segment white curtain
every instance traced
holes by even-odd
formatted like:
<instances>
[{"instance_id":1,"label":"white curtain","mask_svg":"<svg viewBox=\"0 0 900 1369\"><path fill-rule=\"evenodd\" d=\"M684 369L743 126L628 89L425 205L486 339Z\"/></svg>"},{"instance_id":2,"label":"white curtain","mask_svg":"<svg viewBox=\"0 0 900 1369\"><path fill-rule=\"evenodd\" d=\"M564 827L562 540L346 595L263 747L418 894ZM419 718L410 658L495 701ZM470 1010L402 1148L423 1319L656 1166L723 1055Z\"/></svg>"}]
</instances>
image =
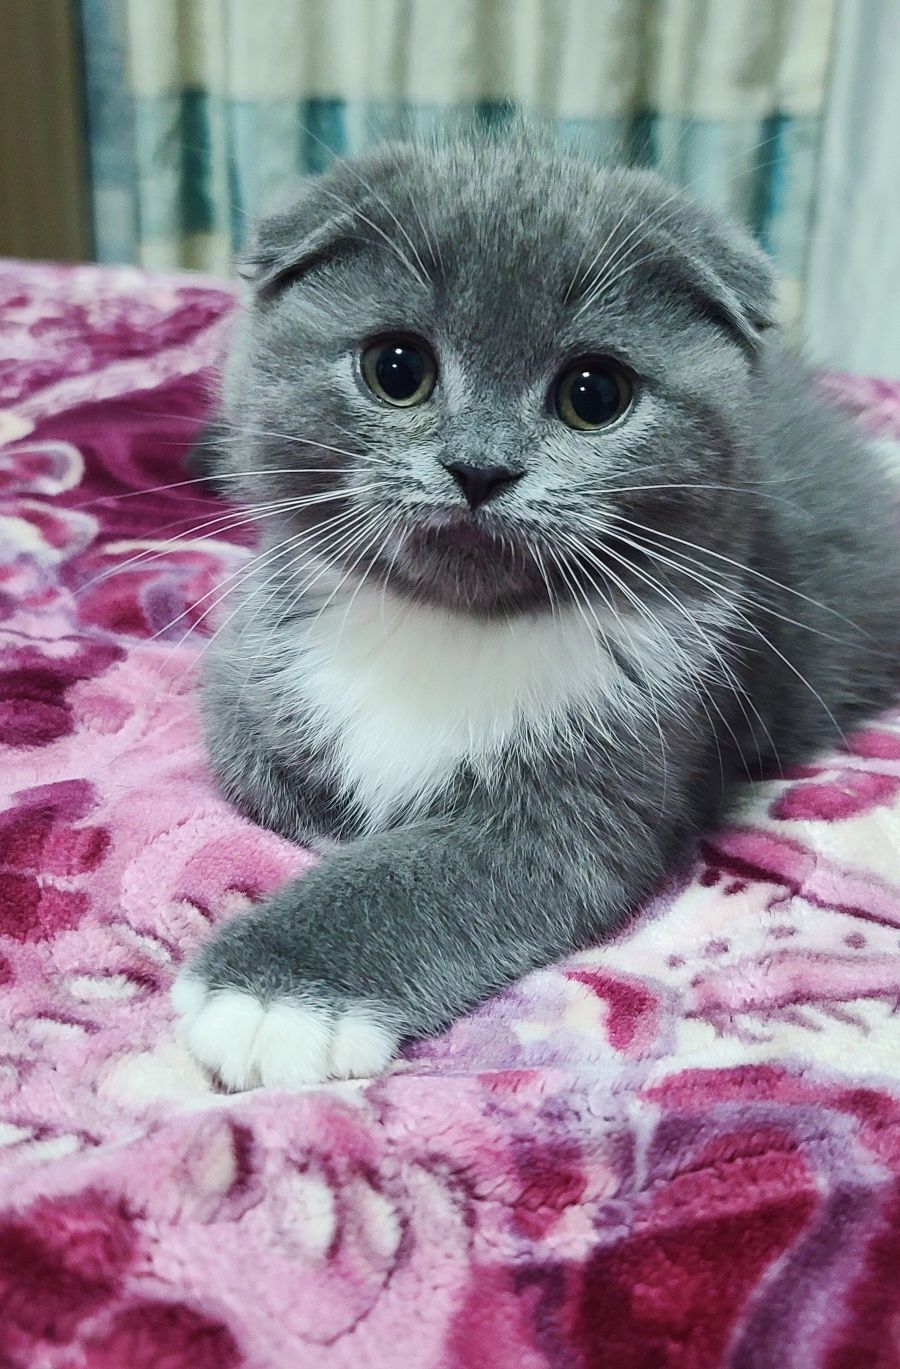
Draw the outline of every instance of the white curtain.
<instances>
[{"instance_id":1,"label":"white curtain","mask_svg":"<svg viewBox=\"0 0 900 1369\"><path fill-rule=\"evenodd\" d=\"M192 266L225 271L252 218L289 176L322 168L329 150L355 152L377 137L475 117L499 124L518 106L555 122L561 141L577 137L601 158L657 166L707 202L741 217L773 256L783 284L783 317L794 323L801 316L835 0L80 0L86 68L95 232L100 259L133 260L150 267Z\"/></svg>"},{"instance_id":2,"label":"white curtain","mask_svg":"<svg viewBox=\"0 0 900 1369\"><path fill-rule=\"evenodd\" d=\"M823 365L890 378L900 378L900 0L842 0L838 14L828 92L808 277L804 328L812 358Z\"/></svg>"}]
</instances>

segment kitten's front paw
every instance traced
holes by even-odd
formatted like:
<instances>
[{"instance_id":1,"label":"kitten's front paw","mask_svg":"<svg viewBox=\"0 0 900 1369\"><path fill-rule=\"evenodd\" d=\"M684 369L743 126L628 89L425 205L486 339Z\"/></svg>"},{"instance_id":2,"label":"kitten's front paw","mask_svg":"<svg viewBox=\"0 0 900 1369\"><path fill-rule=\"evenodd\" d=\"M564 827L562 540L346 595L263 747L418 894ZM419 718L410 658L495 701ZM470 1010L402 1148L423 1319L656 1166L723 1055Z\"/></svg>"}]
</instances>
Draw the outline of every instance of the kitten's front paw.
<instances>
[{"instance_id":1,"label":"kitten's front paw","mask_svg":"<svg viewBox=\"0 0 900 1369\"><path fill-rule=\"evenodd\" d=\"M198 975L185 971L175 980L171 995L187 1044L195 1059L236 1092L262 1085L290 1089L334 1079L367 1078L382 1072L395 1054L399 1035L379 1017L376 1009L365 1004L330 1006L319 998L284 997L264 1002L245 990L210 989Z\"/></svg>"}]
</instances>

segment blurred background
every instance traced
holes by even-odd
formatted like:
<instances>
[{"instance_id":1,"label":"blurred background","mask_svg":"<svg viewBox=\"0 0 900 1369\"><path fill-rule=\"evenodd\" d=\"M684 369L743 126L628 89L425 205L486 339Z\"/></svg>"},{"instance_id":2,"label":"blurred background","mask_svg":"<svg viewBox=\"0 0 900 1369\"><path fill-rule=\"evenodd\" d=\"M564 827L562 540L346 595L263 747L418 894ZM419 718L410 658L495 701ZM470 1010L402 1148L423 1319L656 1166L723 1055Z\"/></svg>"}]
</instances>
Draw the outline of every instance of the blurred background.
<instances>
[{"instance_id":1,"label":"blurred background","mask_svg":"<svg viewBox=\"0 0 900 1369\"><path fill-rule=\"evenodd\" d=\"M657 167L703 200L738 215L772 256L782 279L782 319L814 361L852 371L900 377L900 0L0 0L0 254L228 273L250 222L290 176L319 172L335 153L355 152L384 137L475 119L495 127L523 108L554 124L562 143L576 138L603 159Z\"/></svg>"}]
</instances>

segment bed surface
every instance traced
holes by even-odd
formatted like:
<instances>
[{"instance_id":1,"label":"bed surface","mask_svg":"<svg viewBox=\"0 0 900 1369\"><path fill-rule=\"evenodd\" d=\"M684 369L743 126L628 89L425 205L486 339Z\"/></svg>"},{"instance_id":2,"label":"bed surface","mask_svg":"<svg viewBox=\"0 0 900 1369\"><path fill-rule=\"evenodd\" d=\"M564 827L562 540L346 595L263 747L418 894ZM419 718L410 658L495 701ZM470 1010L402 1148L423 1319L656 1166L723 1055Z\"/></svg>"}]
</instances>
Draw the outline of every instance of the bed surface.
<instances>
[{"instance_id":1,"label":"bed surface","mask_svg":"<svg viewBox=\"0 0 900 1369\"><path fill-rule=\"evenodd\" d=\"M153 278L135 270L3 265L0 282L0 1365L21 1369L281 1369L307 1365L417 1369L719 1369L897 1369L900 1348L900 713L874 720L841 751L750 792L731 827L704 843L690 878L671 883L613 943L532 975L436 1040L412 1048L385 1079L284 1093L218 1093L176 1040L166 991L177 968L215 924L282 882L311 858L237 816L216 794L199 742L194 685L218 584L242 566L248 536L223 504L181 480L184 449L203 417L234 298L224 284L199 278ZM832 375L823 383L874 432L900 441L900 385Z\"/></svg>"}]
</instances>

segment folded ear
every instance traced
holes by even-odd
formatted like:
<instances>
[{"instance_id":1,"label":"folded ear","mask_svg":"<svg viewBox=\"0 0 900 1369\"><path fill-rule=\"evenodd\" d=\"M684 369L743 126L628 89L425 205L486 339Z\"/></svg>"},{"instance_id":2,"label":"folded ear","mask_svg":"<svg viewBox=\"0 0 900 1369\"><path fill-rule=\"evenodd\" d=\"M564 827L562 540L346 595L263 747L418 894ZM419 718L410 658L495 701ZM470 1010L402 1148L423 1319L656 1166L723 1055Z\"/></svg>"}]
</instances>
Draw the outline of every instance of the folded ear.
<instances>
[{"instance_id":1,"label":"folded ear","mask_svg":"<svg viewBox=\"0 0 900 1369\"><path fill-rule=\"evenodd\" d=\"M721 324L746 346L755 348L764 334L776 324L776 297L774 269L769 259L745 231L730 223L716 223L714 233L702 244L702 251L697 253L681 248L684 259L682 268L686 282L701 296L710 319Z\"/></svg>"},{"instance_id":2,"label":"folded ear","mask_svg":"<svg viewBox=\"0 0 900 1369\"><path fill-rule=\"evenodd\" d=\"M705 317L722 327L745 348L755 350L765 333L776 324L776 297L774 269L769 259L745 230L727 220L723 220L695 207L697 215L677 233L664 233L668 249L661 254L669 262L660 268L660 274L674 276L679 288L693 296Z\"/></svg>"},{"instance_id":3,"label":"folded ear","mask_svg":"<svg viewBox=\"0 0 900 1369\"><path fill-rule=\"evenodd\" d=\"M262 302L269 301L312 270L346 250L351 243L354 212L315 179L309 179L295 189L284 206L262 219L258 224L242 261L238 267L238 274L249 282Z\"/></svg>"},{"instance_id":4,"label":"folded ear","mask_svg":"<svg viewBox=\"0 0 900 1369\"><path fill-rule=\"evenodd\" d=\"M746 349L755 350L766 331L776 324L775 272L768 257L741 225L724 215L704 207L683 191L675 190L654 171L622 172L620 184L613 180L611 187L621 195L633 197L642 219L636 247L630 247L622 261L635 257L635 269L644 268L648 277L683 297L687 295L696 311L724 329Z\"/></svg>"}]
</instances>

